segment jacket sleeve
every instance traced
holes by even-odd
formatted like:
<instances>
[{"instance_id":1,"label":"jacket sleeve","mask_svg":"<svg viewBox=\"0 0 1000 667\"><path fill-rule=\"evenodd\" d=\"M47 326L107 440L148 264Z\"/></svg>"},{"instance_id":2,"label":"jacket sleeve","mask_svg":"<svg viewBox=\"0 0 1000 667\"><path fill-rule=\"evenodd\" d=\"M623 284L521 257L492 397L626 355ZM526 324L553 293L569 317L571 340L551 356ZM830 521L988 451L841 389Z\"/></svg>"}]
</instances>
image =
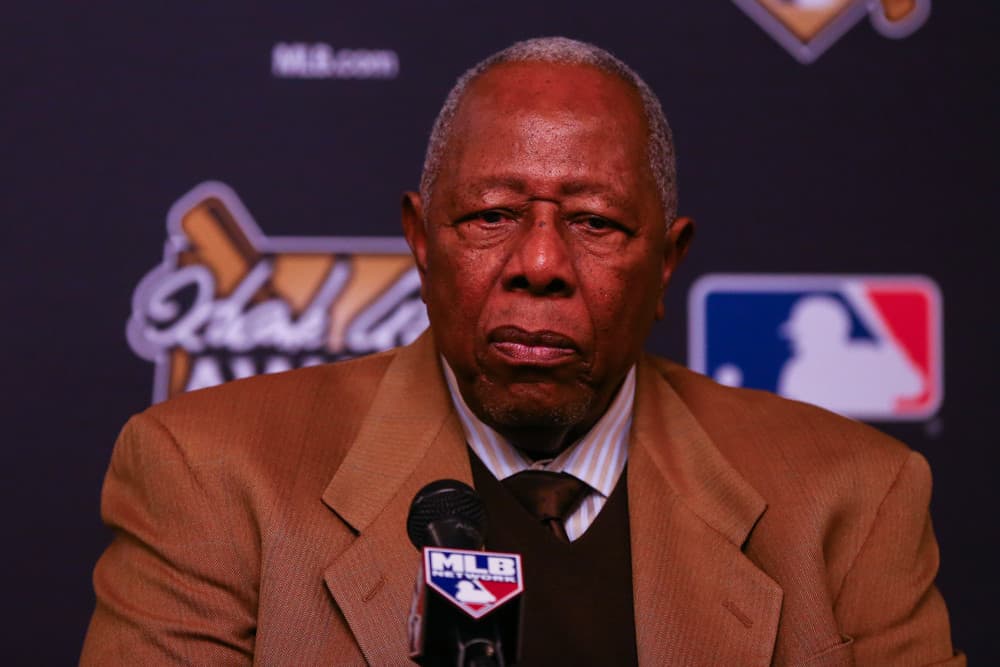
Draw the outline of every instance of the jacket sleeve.
<instances>
[{"instance_id":1,"label":"jacket sleeve","mask_svg":"<svg viewBox=\"0 0 1000 667\"><path fill-rule=\"evenodd\" d=\"M953 654L948 616L944 601L934 584L939 562L939 554L929 515L931 480L929 467L921 455L911 452L882 501L869 533L848 572L835 604L835 611L843 632L854 639L855 662L859 667L889 665L965 665L965 656Z\"/></svg>"},{"instance_id":2,"label":"jacket sleeve","mask_svg":"<svg viewBox=\"0 0 1000 667\"><path fill-rule=\"evenodd\" d=\"M114 530L114 539L97 563L93 577L97 601L82 652L81 665L142 664L195 664L234 665L251 663L254 644L256 589L253 566L241 552L249 549L246 522L234 521L238 500L227 495L224 460L205 455L195 463L163 424L145 413L129 420L117 441L102 492L102 518Z\"/></svg>"}]
</instances>

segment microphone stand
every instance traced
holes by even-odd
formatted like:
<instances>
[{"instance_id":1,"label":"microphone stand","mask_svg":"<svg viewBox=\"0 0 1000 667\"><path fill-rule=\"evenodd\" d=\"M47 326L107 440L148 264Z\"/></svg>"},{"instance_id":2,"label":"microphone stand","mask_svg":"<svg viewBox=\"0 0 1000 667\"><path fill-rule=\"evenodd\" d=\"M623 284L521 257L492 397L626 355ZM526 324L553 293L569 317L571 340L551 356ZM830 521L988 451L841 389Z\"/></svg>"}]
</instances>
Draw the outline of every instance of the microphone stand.
<instances>
[{"instance_id":1,"label":"microphone stand","mask_svg":"<svg viewBox=\"0 0 1000 667\"><path fill-rule=\"evenodd\" d=\"M463 640L461 631L456 630L457 657L457 667L506 667L497 630L495 626L491 628L494 636L490 638L479 636Z\"/></svg>"},{"instance_id":2,"label":"microphone stand","mask_svg":"<svg viewBox=\"0 0 1000 667\"><path fill-rule=\"evenodd\" d=\"M500 608L480 620L472 618L428 589L426 602L425 617L435 619L434 632L425 637L424 655L413 659L424 667L507 667L503 639L513 639L512 658L517 661L516 637L504 632L504 627L517 628L520 624L519 607ZM430 546L478 551L483 549L486 524L485 509L472 488L452 480L442 480L430 484L418 493L413 502L407 522L407 531L415 547Z\"/></svg>"},{"instance_id":3,"label":"microphone stand","mask_svg":"<svg viewBox=\"0 0 1000 667\"><path fill-rule=\"evenodd\" d=\"M456 667L505 667L501 637L495 622L490 622L488 630L484 632L481 623L472 621L456 624L454 634L457 660ZM426 528L432 544L463 548L482 549L482 537L477 529L464 520L451 517L430 522Z\"/></svg>"}]
</instances>

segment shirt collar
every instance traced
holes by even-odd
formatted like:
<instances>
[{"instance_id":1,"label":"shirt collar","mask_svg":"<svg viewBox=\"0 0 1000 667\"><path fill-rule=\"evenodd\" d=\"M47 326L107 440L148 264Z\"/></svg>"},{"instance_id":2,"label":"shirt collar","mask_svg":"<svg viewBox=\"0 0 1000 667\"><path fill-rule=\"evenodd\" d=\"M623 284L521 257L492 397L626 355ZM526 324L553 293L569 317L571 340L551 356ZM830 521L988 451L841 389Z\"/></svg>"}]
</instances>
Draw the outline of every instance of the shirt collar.
<instances>
[{"instance_id":1,"label":"shirt collar","mask_svg":"<svg viewBox=\"0 0 1000 667\"><path fill-rule=\"evenodd\" d=\"M587 433L552 460L532 462L496 431L479 419L466 404L460 392L453 371L442 356L441 361L450 394L463 427L468 444L499 481L524 470L537 469L568 473L586 483L606 498L610 496L627 461L627 440L631 425L635 390L635 365L631 367L611 404L601 417Z\"/></svg>"}]
</instances>

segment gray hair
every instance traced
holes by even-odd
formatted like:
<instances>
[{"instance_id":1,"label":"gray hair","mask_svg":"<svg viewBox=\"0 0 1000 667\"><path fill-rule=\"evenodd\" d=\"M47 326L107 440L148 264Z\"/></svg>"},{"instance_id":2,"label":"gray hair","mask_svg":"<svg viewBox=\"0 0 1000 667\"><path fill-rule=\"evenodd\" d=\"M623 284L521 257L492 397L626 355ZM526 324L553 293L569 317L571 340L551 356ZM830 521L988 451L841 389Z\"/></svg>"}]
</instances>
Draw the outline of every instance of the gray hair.
<instances>
[{"instance_id":1,"label":"gray hair","mask_svg":"<svg viewBox=\"0 0 1000 667\"><path fill-rule=\"evenodd\" d=\"M429 206L432 189L441 168L443 158L452 130L453 119L468 87L473 81L494 66L506 63L537 62L591 66L618 77L635 88L640 96L648 129L647 150L650 167L657 185L667 225L674 221L677 205L676 170L672 133L657 96L640 76L626 64L606 50L588 43L561 37L545 37L518 42L486 58L461 75L449 93L436 119L430 136L420 183L420 194L426 211Z\"/></svg>"}]
</instances>

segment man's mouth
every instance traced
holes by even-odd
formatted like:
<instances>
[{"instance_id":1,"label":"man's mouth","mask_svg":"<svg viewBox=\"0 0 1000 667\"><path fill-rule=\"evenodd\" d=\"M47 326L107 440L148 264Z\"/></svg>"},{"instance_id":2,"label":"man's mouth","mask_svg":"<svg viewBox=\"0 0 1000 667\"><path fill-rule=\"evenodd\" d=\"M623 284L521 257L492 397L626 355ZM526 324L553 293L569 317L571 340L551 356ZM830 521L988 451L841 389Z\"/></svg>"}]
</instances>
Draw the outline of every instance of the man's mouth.
<instances>
[{"instance_id":1,"label":"man's mouth","mask_svg":"<svg viewBox=\"0 0 1000 667\"><path fill-rule=\"evenodd\" d=\"M578 346L572 339L562 334L546 330L536 331L526 331L510 325L491 330L488 339L490 346L499 354L514 363L534 365L545 365L556 364L565 361L578 353Z\"/></svg>"}]
</instances>

